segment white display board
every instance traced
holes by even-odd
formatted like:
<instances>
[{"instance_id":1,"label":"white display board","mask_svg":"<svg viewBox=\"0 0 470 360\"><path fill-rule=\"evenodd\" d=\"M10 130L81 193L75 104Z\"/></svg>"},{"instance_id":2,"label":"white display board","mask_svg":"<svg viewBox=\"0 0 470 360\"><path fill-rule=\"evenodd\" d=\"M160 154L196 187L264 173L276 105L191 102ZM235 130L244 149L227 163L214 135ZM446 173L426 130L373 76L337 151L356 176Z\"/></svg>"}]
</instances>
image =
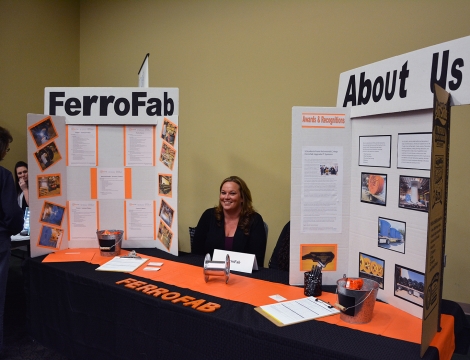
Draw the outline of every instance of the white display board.
<instances>
[{"instance_id":1,"label":"white display board","mask_svg":"<svg viewBox=\"0 0 470 360\"><path fill-rule=\"evenodd\" d=\"M429 201L432 130L433 84L437 83L451 94L451 105L470 104L470 75L464 66L464 60L470 56L470 36L394 57L340 74L336 109L320 108L293 108L292 121L292 159L290 284L303 284L302 272L309 269L302 262L301 251L303 244L337 244L336 265L334 269L325 268L323 272L323 284L334 284L344 274L353 277L373 278L381 284L377 297L421 319L423 312ZM307 152L329 147L344 146L344 161L349 168L348 177L343 178L344 183L342 199L344 217L340 233L337 227L319 231L306 228L303 223L304 200L308 199L312 213L321 211L319 204L325 196L332 196L326 188L324 193L305 193L303 182L307 176L302 167ZM302 114L328 112L350 112L351 125L345 127L343 134L328 135L331 130L316 126L305 126L310 120ZM331 218L320 217L316 224L334 219L335 213ZM331 203L326 202L325 214L331 214ZM316 179L311 179L313 189ZM318 247L317 258L322 249Z\"/></svg>"},{"instance_id":2,"label":"white display board","mask_svg":"<svg viewBox=\"0 0 470 360\"><path fill-rule=\"evenodd\" d=\"M303 285L305 271L309 271L316 262L312 257L319 256L323 258L334 255L323 272L323 284L333 284L348 271L349 237L349 209L351 165L351 123L349 117L349 109L339 108L293 107L292 112L291 207L290 238L290 259L289 280L290 284Z\"/></svg>"},{"instance_id":3,"label":"white display board","mask_svg":"<svg viewBox=\"0 0 470 360\"><path fill-rule=\"evenodd\" d=\"M322 272L323 285L334 285L345 274L349 277L360 277L374 280L379 283L378 298L417 317L422 317L424 290L418 292L415 287L397 283L397 272L401 272L401 277L424 284L427 236L429 189L429 158L427 158L428 169L422 169L423 158L430 155L425 151L415 150L432 146L427 136L432 130L432 109L395 114L388 114L350 120L347 116L348 108L310 108L294 107L292 117L291 237L290 250L290 284L303 285L304 273L330 252L334 254L334 258ZM318 127L305 120L312 116L327 116L331 114L341 114L342 110L345 118L345 127ZM407 160L408 168L398 168L399 154ZM338 170L332 173L331 168L338 164ZM330 169L328 173L321 167ZM411 168L415 163L417 168Z\"/></svg>"},{"instance_id":4,"label":"white display board","mask_svg":"<svg viewBox=\"0 0 470 360\"><path fill-rule=\"evenodd\" d=\"M387 114L351 120L352 156L351 172L350 231L348 266L347 276L367 278L377 281L379 285L378 298L417 317L422 316L424 298L424 279L427 237L429 189L429 160L427 170L422 170L422 160L426 153L417 150L421 146L430 149L432 142L423 141L423 134L429 134L432 130L432 109L395 114ZM383 136L389 136L391 143L385 143L384 147L388 147L390 156L390 166L373 166L359 165L360 153L370 150L373 155L384 142ZM407 146L416 150L411 151L406 158L412 167L414 163L417 168L398 168L399 155L404 146L400 138L405 138ZM372 184L365 183L378 176L384 179L383 190L375 194L371 192ZM377 140L378 145L366 149L360 146L360 139L364 137ZM398 276L422 283L423 287L409 286L401 284Z\"/></svg>"},{"instance_id":5,"label":"white display board","mask_svg":"<svg viewBox=\"0 0 470 360\"><path fill-rule=\"evenodd\" d=\"M65 157L66 151L65 118L61 116L50 116L35 114L27 114L28 179L30 216L30 245L32 257L43 255L59 249L67 249L69 246L67 238L68 231L67 212L67 175Z\"/></svg>"},{"instance_id":6,"label":"white display board","mask_svg":"<svg viewBox=\"0 0 470 360\"><path fill-rule=\"evenodd\" d=\"M124 230L122 248L156 247L176 255L178 251L178 188L178 89L140 88L45 88L45 109L64 116L36 115L29 125L40 129L44 118L53 123L58 139L62 140L61 159L50 168L59 170L62 178L62 195L66 201L64 220L67 226L63 233L63 241L55 246L38 244L41 249L38 253L50 252L56 249L98 247L96 230Z\"/></svg>"}]
</instances>

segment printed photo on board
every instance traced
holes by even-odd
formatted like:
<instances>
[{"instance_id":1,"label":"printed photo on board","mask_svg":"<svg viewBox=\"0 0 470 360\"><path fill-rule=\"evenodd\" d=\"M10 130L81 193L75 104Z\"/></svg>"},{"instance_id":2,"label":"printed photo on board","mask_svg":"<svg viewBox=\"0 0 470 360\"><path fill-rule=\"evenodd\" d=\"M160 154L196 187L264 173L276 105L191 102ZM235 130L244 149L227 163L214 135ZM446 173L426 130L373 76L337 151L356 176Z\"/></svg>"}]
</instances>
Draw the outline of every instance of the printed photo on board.
<instances>
[{"instance_id":1,"label":"printed photo on board","mask_svg":"<svg viewBox=\"0 0 470 360\"><path fill-rule=\"evenodd\" d=\"M157 237L165 247L168 250L170 250L173 234L163 221L160 221L159 229L158 232Z\"/></svg>"},{"instance_id":2,"label":"printed photo on board","mask_svg":"<svg viewBox=\"0 0 470 360\"><path fill-rule=\"evenodd\" d=\"M174 210L163 200L162 199L161 203L159 215L161 219L165 222L167 226L171 228L173 219Z\"/></svg>"},{"instance_id":3,"label":"printed photo on board","mask_svg":"<svg viewBox=\"0 0 470 360\"><path fill-rule=\"evenodd\" d=\"M41 222L53 225L61 226L65 210L65 207L61 206L57 204L46 202L44 202L44 205L41 214L40 222L41 220Z\"/></svg>"},{"instance_id":4,"label":"printed photo on board","mask_svg":"<svg viewBox=\"0 0 470 360\"><path fill-rule=\"evenodd\" d=\"M324 176L333 175L337 175L339 171L338 163L333 163L329 164L321 164L319 170L320 170L320 174L321 176L326 175Z\"/></svg>"},{"instance_id":5,"label":"printed photo on board","mask_svg":"<svg viewBox=\"0 0 470 360\"><path fill-rule=\"evenodd\" d=\"M61 178L60 174L53 174L49 175L43 175L37 176L38 198L43 198L47 197L60 196L61 194Z\"/></svg>"},{"instance_id":6,"label":"printed photo on board","mask_svg":"<svg viewBox=\"0 0 470 360\"><path fill-rule=\"evenodd\" d=\"M300 244L300 258L302 259L300 263L300 271L311 271L313 266L322 266L324 271L335 271L337 264L337 244Z\"/></svg>"},{"instance_id":7,"label":"printed photo on board","mask_svg":"<svg viewBox=\"0 0 470 360\"><path fill-rule=\"evenodd\" d=\"M375 281L379 284L379 288L384 289L384 277L385 261L376 257L371 256L363 253L359 253L359 277L364 278L370 279Z\"/></svg>"},{"instance_id":8,"label":"printed photo on board","mask_svg":"<svg viewBox=\"0 0 470 360\"><path fill-rule=\"evenodd\" d=\"M60 249L60 246L62 238L63 233L63 229L59 229L57 228L46 226L42 226L42 227L39 240L38 245L39 246L55 249Z\"/></svg>"},{"instance_id":9,"label":"printed photo on board","mask_svg":"<svg viewBox=\"0 0 470 360\"><path fill-rule=\"evenodd\" d=\"M161 150L160 159L160 161L164 164L171 170L173 169L174 162L176 153L176 150L170 145L164 142L163 142Z\"/></svg>"},{"instance_id":10,"label":"printed photo on board","mask_svg":"<svg viewBox=\"0 0 470 360\"><path fill-rule=\"evenodd\" d=\"M369 203L377 205L386 206L387 190L387 175L385 174L361 173L361 202Z\"/></svg>"},{"instance_id":11,"label":"printed photo on board","mask_svg":"<svg viewBox=\"0 0 470 360\"><path fill-rule=\"evenodd\" d=\"M48 168L54 164L58 161L62 159L62 158L55 143L53 142L38 150L35 154L36 160L42 171L46 170Z\"/></svg>"},{"instance_id":12,"label":"printed photo on board","mask_svg":"<svg viewBox=\"0 0 470 360\"><path fill-rule=\"evenodd\" d=\"M43 119L37 123L29 127L30 133L37 147L40 147L48 143L54 139L58 136L57 132L53 124L51 117L46 117L48 118Z\"/></svg>"},{"instance_id":13,"label":"printed photo on board","mask_svg":"<svg viewBox=\"0 0 470 360\"><path fill-rule=\"evenodd\" d=\"M172 175L170 174L159 174L158 177L159 184L158 189L158 194L162 196L172 197Z\"/></svg>"},{"instance_id":14,"label":"printed photo on board","mask_svg":"<svg viewBox=\"0 0 470 360\"><path fill-rule=\"evenodd\" d=\"M430 195L430 183L429 178L417 177L400 176L399 185L399 207L402 208L426 212L428 212L429 203Z\"/></svg>"},{"instance_id":15,"label":"printed photo on board","mask_svg":"<svg viewBox=\"0 0 470 360\"><path fill-rule=\"evenodd\" d=\"M402 253L405 253L406 223L404 222L383 218L378 217L378 247Z\"/></svg>"},{"instance_id":16,"label":"printed photo on board","mask_svg":"<svg viewBox=\"0 0 470 360\"><path fill-rule=\"evenodd\" d=\"M171 145L174 146L176 138L178 126L172 122L166 118L165 117L163 125L161 137L167 142Z\"/></svg>"},{"instance_id":17,"label":"printed photo on board","mask_svg":"<svg viewBox=\"0 0 470 360\"><path fill-rule=\"evenodd\" d=\"M404 300L415 304L418 306L423 307L424 297L424 273L419 272L399 265L395 265L395 290L394 295Z\"/></svg>"}]
</instances>

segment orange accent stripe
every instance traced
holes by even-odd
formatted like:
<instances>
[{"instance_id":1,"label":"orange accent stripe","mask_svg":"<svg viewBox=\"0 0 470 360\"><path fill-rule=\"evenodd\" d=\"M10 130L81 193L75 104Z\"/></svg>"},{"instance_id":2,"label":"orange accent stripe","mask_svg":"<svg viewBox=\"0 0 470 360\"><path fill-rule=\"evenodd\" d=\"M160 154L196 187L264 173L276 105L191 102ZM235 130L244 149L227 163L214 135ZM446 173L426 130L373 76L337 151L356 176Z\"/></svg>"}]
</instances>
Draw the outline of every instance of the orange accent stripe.
<instances>
[{"instance_id":1,"label":"orange accent stripe","mask_svg":"<svg viewBox=\"0 0 470 360\"><path fill-rule=\"evenodd\" d=\"M91 199L97 199L97 168L90 168L90 195Z\"/></svg>"},{"instance_id":2,"label":"orange accent stripe","mask_svg":"<svg viewBox=\"0 0 470 360\"><path fill-rule=\"evenodd\" d=\"M304 112L306 113L302 113L302 115L316 115L333 116L344 116L345 118L346 114L345 113L339 114L320 113L312 112Z\"/></svg>"},{"instance_id":3,"label":"orange accent stripe","mask_svg":"<svg viewBox=\"0 0 470 360\"><path fill-rule=\"evenodd\" d=\"M124 177L125 195L125 199L132 199L132 168L125 168L124 171Z\"/></svg>"},{"instance_id":4,"label":"orange accent stripe","mask_svg":"<svg viewBox=\"0 0 470 360\"><path fill-rule=\"evenodd\" d=\"M302 128L343 128L346 126L310 126L302 125Z\"/></svg>"}]
</instances>

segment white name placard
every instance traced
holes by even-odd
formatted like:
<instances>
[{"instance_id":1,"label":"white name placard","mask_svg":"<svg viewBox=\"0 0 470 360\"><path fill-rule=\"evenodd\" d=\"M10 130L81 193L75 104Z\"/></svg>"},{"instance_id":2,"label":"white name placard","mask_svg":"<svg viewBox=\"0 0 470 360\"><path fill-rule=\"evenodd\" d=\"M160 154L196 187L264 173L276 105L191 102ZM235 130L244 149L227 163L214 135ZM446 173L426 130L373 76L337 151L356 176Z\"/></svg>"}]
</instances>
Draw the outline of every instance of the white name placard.
<instances>
[{"instance_id":1,"label":"white name placard","mask_svg":"<svg viewBox=\"0 0 470 360\"><path fill-rule=\"evenodd\" d=\"M258 270L257 260L254 254L250 254L230 251L215 249L213 255L213 261L225 261L227 253L230 258L230 270L247 273L252 273L252 270Z\"/></svg>"}]
</instances>

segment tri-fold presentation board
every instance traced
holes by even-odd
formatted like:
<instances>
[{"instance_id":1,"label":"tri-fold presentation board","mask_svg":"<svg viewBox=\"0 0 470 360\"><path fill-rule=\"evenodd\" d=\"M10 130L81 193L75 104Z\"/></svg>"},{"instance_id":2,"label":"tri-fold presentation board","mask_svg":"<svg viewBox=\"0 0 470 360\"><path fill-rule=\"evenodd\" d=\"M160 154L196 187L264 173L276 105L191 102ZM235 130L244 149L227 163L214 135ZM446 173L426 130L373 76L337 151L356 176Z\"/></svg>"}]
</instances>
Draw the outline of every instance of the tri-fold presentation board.
<instances>
[{"instance_id":1,"label":"tri-fold presentation board","mask_svg":"<svg viewBox=\"0 0 470 360\"><path fill-rule=\"evenodd\" d=\"M294 107L292 113L291 229L290 262L290 284L303 284L303 273L319 262L326 266L323 270L323 284L334 284L344 276L370 278L379 282L378 297L394 306L423 319L423 352L439 326L425 327L425 322L430 319L437 323L441 295L445 232L450 116L449 105L470 104L470 74L463 64L470 59L470 36L358 68L341 74L336 108Z\"/></svg>"},{"instance_id":2,"label":"tri-fold presentation board","mask_svg":"<svg viewBox=\"0 0 470 360\"><path fill-rule=\"evenodd\" d=\"M452 105L470 104L470 69L463 64L470 61L470 37L465 37L365 66L341 74L336 108L306 107L293 107L292 112L291 232L290 284L303 284L303 273L319 261L324 261L323 284L333 284L345 274L351 277L365 277L377 280L380 286L378 298L419 317L423 317L425 287L435 286L425 279L428 253L428 215L434 204L431 199L442 190L444 195L446 188L432 190L431 178L439 179L447 174L445 166L431 175L431 165L442 166L443 162L432 164L431 157L432 140L444 136L448 140L449 132L433 134L434 82L450 92Z\"/></svg>"},{"instance_id":3,"label":"tri-fold presentation board","mask_svg":"<svg viewBox=\"0 0 470 360\"><path fill-rule=\"evenodd\" d=\"M30 188L31 226L31 255L37 256L61 249L98 247L97 230L124 230L122 248L156 247L176 255L178 251L178 148L179 128L178 121L179 91L175 88L45 88L45 114L28 114L28 153Z\"/></svg>"}]
</instances>

